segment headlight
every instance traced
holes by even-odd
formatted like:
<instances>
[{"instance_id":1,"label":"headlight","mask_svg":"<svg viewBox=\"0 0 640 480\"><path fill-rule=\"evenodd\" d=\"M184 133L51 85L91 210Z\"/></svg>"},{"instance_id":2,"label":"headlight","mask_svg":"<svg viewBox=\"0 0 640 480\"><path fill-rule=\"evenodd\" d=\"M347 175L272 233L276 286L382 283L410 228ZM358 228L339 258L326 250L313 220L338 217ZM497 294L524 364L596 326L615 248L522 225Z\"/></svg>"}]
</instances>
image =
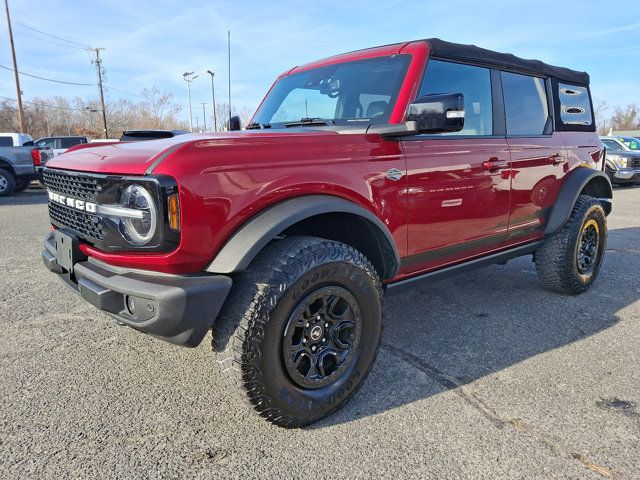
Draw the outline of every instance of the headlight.
<instances>
[{"instance_id":1,"label":"headlight","mask_svg":"<svg viewBox=\"0 0 640 480\"><path fill-rule=\"evenodd\" d=\"M140 246L149 243L153 238L156 231L158 214L157 209L152 196L146 189L139 185L134 184L127 187L123 192L120 198L120 206L127 209L140 212L141 214L134 216L121 217L119 225L120 231L126 240L135 245Z\"/></svg>"},{"instance_id":2,"label":"headlight","mask_svg":"<svg viewBox=\"0 0 640 480\"><path fill-rule=\"evenodd\" d=\"M612 155L607 155L607 159L611 161L616 167L621 168L626 168L627 166L627 158L619 155L611 154Z\"/></svg>"}]
</instances>

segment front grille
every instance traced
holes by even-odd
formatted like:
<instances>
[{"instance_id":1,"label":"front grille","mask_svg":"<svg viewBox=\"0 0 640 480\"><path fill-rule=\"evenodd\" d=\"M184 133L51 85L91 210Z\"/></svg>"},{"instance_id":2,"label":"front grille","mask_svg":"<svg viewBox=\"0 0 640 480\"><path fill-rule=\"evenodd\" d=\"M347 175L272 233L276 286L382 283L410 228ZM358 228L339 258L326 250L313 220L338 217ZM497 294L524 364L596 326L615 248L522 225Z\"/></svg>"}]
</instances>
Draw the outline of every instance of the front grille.
<instances>
[{"instance_id":1,"label":"front grille","mask_svg":"<svg viewBox=\"0 0 640 480\"><path fill-rule=\"evenodd\" d=\"M101 218L96 215L54 202L50 200L48 204L50 217L53 224L61 228L67 228L80 237L92 243L100 242L107 235ZM45 169L43 173L43 180L48 190L75 199L96 202L97 196L102 189L98 178L92 176Z\"/></svg>"},{"instance_id":2,"label":"front grille","mask_svg":"<svg viewBox=\"0 0 640 480\"><path fill-rule=\"evenodd\" d=\"M636 158L632 160L632 166L635 167L640 167L640 158Z\"/></svg>"},{"instance_id":3,"label":"front grille","mask_svg":"<svg viewBox=\"0 0 640 480\"><path fill-rule=\"evenodd\" d=\"M45 170L43 174L44 182L48 189L61 194L74 198L84 200L90 200L95 201L95 196L100 190L97 179L92 177L73 174L64 173L57 171Z\"/></svg>"},{"instance_id":4,"label":"front grille","mask_svg":"<svg viewBox=\"0 0 640 480\"><path fill-rule=\"evenodd\" d=\"M72 208L51 202L49 202L49 213L52 223L60 227L66 227L85 239L94 242L102 240L106 235L103 224L98 216L79 211Z\"/></svg>"}]
</instances>

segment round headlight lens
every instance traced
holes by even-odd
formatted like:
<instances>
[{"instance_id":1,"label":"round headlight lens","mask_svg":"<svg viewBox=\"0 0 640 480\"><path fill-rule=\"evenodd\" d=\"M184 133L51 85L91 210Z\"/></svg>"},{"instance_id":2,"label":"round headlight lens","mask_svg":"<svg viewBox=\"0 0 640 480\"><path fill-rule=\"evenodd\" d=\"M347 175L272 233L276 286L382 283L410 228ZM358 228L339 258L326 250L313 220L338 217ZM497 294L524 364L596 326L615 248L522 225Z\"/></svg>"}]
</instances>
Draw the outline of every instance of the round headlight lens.
<instances>
[{"instance_id":1,"label":"round headlight lens","mask_svg":"<svg viewBox=\"0 0 640 480\"><path fill-rule=\"evenodd\" d=\"M157 223L157 210L151 194L146 189L139 185L131 185L125 189L121 196L120 201L120 206L130 209L142 211L142 218L132 218L124 217L120 219L120 230L125 239L131 243L140 246L149 243L155 234Z\"/></svg>"}]
</instances>

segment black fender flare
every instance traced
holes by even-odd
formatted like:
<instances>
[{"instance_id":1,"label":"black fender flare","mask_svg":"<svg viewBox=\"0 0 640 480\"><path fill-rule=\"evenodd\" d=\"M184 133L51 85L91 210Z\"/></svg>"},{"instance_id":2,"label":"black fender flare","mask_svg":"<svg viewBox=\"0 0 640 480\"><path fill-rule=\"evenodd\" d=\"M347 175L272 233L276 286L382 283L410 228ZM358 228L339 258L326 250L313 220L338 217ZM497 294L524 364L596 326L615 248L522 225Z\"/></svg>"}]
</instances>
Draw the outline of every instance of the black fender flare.
<instances>
[{"instance_id":1,"label":"black fender flare","mask_svg":"<svg viewBox=\"0 0 640 480\"><path fill-rule=\"evenodd\" d=\"M317 215L329 213L347 213L356 215L371 223L384 237L395 257L395 268L390 276L396 276L401 264L399 253L393 237L384 223L375 215L361 206L342 198L330 195L304 195L286 200L271 206L254 216L238 229L226 242L206 269L207 272L225 274L243 271L264 247L286 229L303 220Z\"/></svg>"},{"instance_id":2,"label":"black fender flare","mask_svg":"<svg viewBox=\"0 0 640 480\"><path fill-rule=\"evenodd\" d=\"M611 210L611 200L613 197L613 190L609 179L607 175L601 171L585 167L579 167L569 173L560 190L547 221L544 232L546 236L556 231L564 225L569 219L576 201L585 188L590 182L594 182L593 187L598 193L597 198L604 203L605 212L608 216Z\"/></svg>"}]
</instances>

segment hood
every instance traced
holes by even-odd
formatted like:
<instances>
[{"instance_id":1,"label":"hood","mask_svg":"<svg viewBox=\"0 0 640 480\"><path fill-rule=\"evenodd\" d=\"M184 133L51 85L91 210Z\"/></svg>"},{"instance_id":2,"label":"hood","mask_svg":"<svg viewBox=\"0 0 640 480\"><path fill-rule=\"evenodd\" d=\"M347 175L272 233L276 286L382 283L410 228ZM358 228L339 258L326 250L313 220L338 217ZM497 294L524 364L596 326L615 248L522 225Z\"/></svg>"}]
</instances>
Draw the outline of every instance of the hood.
<instances>
[{"instance_id":1,"label":"hood","mask_svg":"<svg viewBox=\"0 0 640 480\"><path fill-rule=\"evenodd\" d=\"M166 139L134 142L119 142L105 145L99 143L62 154L47 162L46 167L77 171L107 174L132 175L142 175L169 156L177 155L180 150L190 145L196 146L200 143L209 147L214 147L218 144L228 147L234 144L244 145L269 139L286 142L296 137L338 135L336 130L305 128L278 130L255 130L198 134L185 134Z\"/></svg>"}]
</instances>

